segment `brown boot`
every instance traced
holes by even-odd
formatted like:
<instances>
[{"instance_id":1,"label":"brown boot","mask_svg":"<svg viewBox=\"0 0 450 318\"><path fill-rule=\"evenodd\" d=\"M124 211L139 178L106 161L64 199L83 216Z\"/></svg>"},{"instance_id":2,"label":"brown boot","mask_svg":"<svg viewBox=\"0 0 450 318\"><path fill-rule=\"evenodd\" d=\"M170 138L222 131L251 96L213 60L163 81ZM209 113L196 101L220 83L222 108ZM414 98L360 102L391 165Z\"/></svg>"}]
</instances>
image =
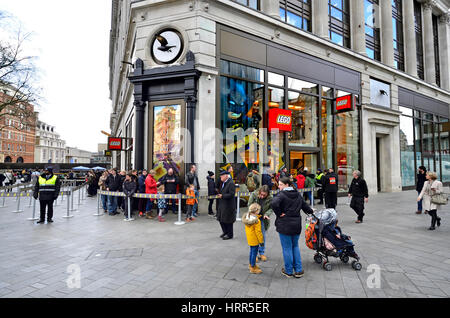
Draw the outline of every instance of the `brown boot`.
<instances>
[{"instance_id":1,"label":"brown boot","mask_svg":"<svg viewBox=\"0 0 450 318\"><path fill-rule=\"evenodd\" d=\"M255 265L254 267L250 267L250 273L254 274L258 274L262 273L262 270L261 269L256 267Z\"/></svg>"},{"instance_id":2,"label":"brown boot","mask_svg":"<svg viewBox=\"0 0 450 318\"><path fill-rule=\"evenodd\" d=\"M264 255L260 255L259 258L261 261L266 262L267 261L267 257Z\"/></svg>"},{"instance_id":3,"label":"brown boot","mask_svg":"<svg viewBox=\"0 0 450 318\"><path fill-rule=\"evenodd\" d=\"M416 211L416 214L421 214L423 212L419 211Z\"/></svg>"},{"instance_id":4,"label":"brown boot","mask_svg":"<svg viewBox=\"0 0 450 318\"><path fill-rule=\"evenodd\" d=\"M152 212L146 212L146 219L153 219Z\"/></svg>"}]
</instances>

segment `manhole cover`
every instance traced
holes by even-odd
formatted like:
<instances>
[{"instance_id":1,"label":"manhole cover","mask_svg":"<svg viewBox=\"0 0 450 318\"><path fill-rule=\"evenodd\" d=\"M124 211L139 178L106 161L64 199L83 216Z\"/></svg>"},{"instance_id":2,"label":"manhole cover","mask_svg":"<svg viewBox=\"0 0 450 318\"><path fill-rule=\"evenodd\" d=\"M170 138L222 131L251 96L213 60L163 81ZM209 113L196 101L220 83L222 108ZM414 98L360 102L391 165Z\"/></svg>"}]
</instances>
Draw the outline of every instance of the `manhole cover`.
<instances>
[{"instance_id":1,"label":"manhole cover","mask_svg":"<svg viewBox=\"0 0 450 318\"><path fill-rule=\"evenodd\" d=\"M137 257L142 256L143 250L143 248L133 248L131 249L109 250L97 251L93 251L86 259L86 260L93 259L103 259L120 258Z\"/></svg>"}]
</instances>

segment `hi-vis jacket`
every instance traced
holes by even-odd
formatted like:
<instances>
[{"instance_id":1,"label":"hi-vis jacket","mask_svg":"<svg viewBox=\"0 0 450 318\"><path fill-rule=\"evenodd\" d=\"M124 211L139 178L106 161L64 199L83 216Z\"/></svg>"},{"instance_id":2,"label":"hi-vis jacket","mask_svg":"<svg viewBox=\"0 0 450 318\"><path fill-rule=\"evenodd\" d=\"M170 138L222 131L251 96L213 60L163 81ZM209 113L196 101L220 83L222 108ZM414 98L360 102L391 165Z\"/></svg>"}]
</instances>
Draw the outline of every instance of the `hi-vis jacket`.
<instances>
[{"instance_id":1,"label":"hi-vis jacket","mask_svg":"<svg viewBox=\"0 0 450 318\"><path fill-rule=\"evenodd\" d=\"M54 200L58 197L60 190L60 182L59 178L55 175L52 174L44 177L40 176L36 182L33 195L36 200L39 197L40 200Z\"/></svg>"}]
</instances>

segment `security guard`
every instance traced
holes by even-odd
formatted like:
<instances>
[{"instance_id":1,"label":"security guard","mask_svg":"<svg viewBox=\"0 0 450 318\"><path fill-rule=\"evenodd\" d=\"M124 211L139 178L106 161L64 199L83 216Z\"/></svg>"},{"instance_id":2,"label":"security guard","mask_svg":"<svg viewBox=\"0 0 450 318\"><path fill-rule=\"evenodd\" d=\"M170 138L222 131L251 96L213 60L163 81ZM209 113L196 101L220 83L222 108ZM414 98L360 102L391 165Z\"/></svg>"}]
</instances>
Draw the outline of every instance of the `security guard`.
<instances>
[{"instance_id":1,"label":"security guard","mask_svg":"<svg viewBox=\"0 0 450 318\"><path fill-rule=\"evenodd\" d=\"M38 179L36 183L33 196L37 201L38 197L40 201L40 220L36 223L40 224L45 222L45 218L46 208L48 206L47 222L52 224L53 212L53 203L57 198L59 194L60 190L60 181L58 177L53 174L53 168L49 167L44 170L44 172Z\"/></svg>"},{"instance_id":2,"label":"security guard","mask_svg":"<svg viewBox=\"0 0 450 318\"><path fill-rule=\"evenodd\" d=\"M325 204L327 209L330 208L335 209L337 205L338 180L338 176L331 167L329 170L328 168L328 173L323 178L323 189L325 196Z\"/></svg>"},{"instance_id":3,"label":"security guard","mask_svg":"<svg viewBox=\"0 0 450 318\"><path fill-rule=\"evenodd\" d=\"M318 168L316 173L315 180L316 187L318 187L319 188L318 193L318 197L320 201L318 204L323 204L323 190L322 179L324 175L321 169L319 168Z\"/></svg>"}]
</instances>

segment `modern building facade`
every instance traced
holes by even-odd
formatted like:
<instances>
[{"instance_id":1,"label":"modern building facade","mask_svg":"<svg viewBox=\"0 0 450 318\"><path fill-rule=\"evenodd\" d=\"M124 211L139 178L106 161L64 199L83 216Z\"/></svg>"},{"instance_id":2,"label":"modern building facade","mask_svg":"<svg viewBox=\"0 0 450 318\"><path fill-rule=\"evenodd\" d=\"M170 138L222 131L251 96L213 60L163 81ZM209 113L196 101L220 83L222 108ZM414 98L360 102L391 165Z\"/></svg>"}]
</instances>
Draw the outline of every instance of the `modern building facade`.
<instances>
[{"instance_id":1,"label":"modern building facade","mask_svg":"<svg viewBox=\"0 0 450 318\"><path fill-rule=\"evenodd\" d=\"M133 137L127 152L114 152L113 167L156 168L159 176L171 165L184 174L188 162L198 163L200 182L206 182L207 170L217 171L231 163L237 183L243 183L248 170L277 171L285 165L294 174L305 166L310 170L333 167L338 173L342 191L350 183L352 170L361 170L371 193L379 191L400 191L414 186L417 167L423 165L437 173L442 181L450 182L449 122L450 94L450 2L446 0L427 1L405 0L283 0L149 1L113 0L110 51L110 89L113 109L110 124L113 137ZM270 132L274 126L282 127L279 136ZM207 142L212 134L216 140L215 144Z\"/></svg>"},{"instance_id":2,"label":"modern building facade","mask_svg":"<svg viewBox=\"0 0 450 318\"><path fill-rule=\"evenodd\" d=\"M61 139L60 135L56 132L56 128L43 122L38 120L36 127L35 152L35 163L65 163L66 149L66 142Z\"/></svg>"}]
</instances>

